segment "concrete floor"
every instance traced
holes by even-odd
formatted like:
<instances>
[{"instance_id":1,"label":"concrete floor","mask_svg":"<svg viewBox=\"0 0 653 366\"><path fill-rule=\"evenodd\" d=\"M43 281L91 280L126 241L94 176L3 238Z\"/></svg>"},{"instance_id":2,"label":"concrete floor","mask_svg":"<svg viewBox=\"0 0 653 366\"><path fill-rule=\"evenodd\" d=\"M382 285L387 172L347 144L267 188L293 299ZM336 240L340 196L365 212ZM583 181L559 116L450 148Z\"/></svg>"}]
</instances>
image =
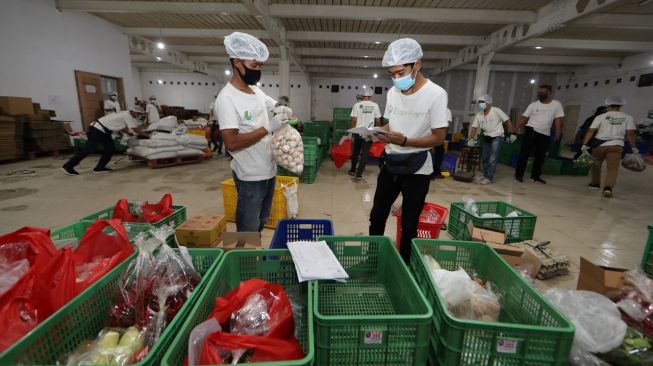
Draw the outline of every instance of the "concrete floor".
<instances>
[{"instance_id":1,"label":"concrete floor","mask_svg":"<svg viewBox=\"0 0 653 366\"><path fill-rule=\"evenodd\" d=\"M546 281L542 285L572 288L576 285L579 257L583 256L596 263L618 267L635 268L639 263L648 232L647 225L653 223L653 194L650 183L653 179L653 166L642 173L634 173L621 168L614 199L602 198L599 192L587 190L588 177L555 176L543 177L550 183L545 186L527 182L521 184L512 180L513 169L500 164L497 174L497 183L487 186L458 182L450 179L432 181L427 201L447 206L453 201L460 201L464 194L479 200L501 200L511 203L537 215L535 239L552 241L551 249L570 257L573 263L570 275ZM195 164L151 170L144 165L116 157L110 166L116 171L100 175L90 173L98 157L90 156L77 168L82 174L76 177L65 176L59 169L66 157L41 159L0 165L0 234L12 231L26 225L56 228L73 223L81 217L114 205L119 198L156 201L166 192L173 193L174 203L186 206L189 214L223 213L221 182L231 176L227 159L220 157ZM376 182L377 166L368 167L363 181L353 181L346 173L347 165L338 171L329 159L322 163L315 184L300 186L300 217L332 219L337 234L366 234L368 227L368 216ZM392 216L388 221L386 235L395 238L396 222ZM264 243L271 238L272 230L266 229L263 236ZM439 238L450 238L444 231Z\"/></svg>"}]
</instances>

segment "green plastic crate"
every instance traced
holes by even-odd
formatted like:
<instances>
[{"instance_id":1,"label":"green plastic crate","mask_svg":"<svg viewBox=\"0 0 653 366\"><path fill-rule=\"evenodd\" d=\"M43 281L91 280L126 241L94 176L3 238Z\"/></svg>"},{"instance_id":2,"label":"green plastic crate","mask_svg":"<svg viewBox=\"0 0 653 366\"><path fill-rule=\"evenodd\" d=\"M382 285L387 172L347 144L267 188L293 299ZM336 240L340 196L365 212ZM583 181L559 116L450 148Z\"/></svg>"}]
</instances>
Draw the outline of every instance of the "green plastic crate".
<instances>
[{"instance_id":1,"label":"green plastic crate","mask_svg":"<svg viewBox=\"0 0 653 366\"><path fill-rule=\"evenodd\" d=\"M418 239L414 239L411 261L411 268L416 280L427 299L433 306L433 315L434 330L431 336L431 348L428 355L432 366L477 365L518 365L522 366L567 365L574 335L574 325L517 273L490 247L481 243L457 241ZM432 278L428 265L424 260L423 255L431 255L443 269L453 271L462 268L470 274L476 273L485 280L495 285L493 289L499 294L501 309L498 322L483 322L454 318L448 311L439 290Z\"/></svg>"},{"instance_id":2,"label":"green plastic crate","mask_svg":"<svg viewBox=\"0 0 653 366\"><path fill-rule=\"evenodd\" d=\"M484 227L505 230L506 234L506 243L512 243L532 239L535 227L537 217L533 214L520 208L502 201L476 201L479 217L466 210L463 202L451 202L449 213L448 233L454 238L458 240L471 240L471 233L469 232L468 225L470 221L477 227ZM481 218L480 215L484 213L495 213L501 215L501 218ZM519 213L519 217L504 217L514 211Z\"/></svg>"},{"instance_id":3,"label":"green plastic crate","mask_svg":"<svg viewBox=\"0 0 653 366\"><path fill-rule=\"evenodd\" d=\"M317 137L321 139L320 144L324 144L327 142L329 133L329 126L322 123L308 122L303 124L303 130L302 135L304 136Z\"/></svg>"},{"instance_id":4,"label":"green plastic crate","mask_svg":"<svg viewBox=\"0 0 653 366\"><path fill-rule=\"evenodd\" d=\"M345 130L341 129L335 129L333 132L332 142L332 146L335 145L339 144L342 137L346 136L349 134L345 128Z\"/></svg>"},{"instance_id":5,"label":"green plastic crate","mask_svg":"<svg viewBox=\"0 0 653 366\"><path fill-rule=\"evenodd\" d=\"M382 236L357 237L323 236L317 240L325 240L350 277L346 283L331 281L315 281L314 298L316 333L316 365L425 365L427 358L429 336L432 330L432 310L390 239Z\"/></svg>"},{"instance_id":6,"label":"green plastic crate","mask_svg":"<svg viewBox=\"0 0 653 366\"><path fill-rule=\"evenodd\" d=\"M641 263L641 268L647 273L650 278L653 278L653 224L648 226L649 233L647 241L645 246Z\"/></svg>"},{"instance_id":7,"label":"green plastic crate","mask_svg":"<svg viewBox=\"0 0 653 366\"><path fill-rule=\"evenodd\" d=\"M114 144L114 152L119 153L123 153L127 150L128 146L122 144L120 138L116 138L113 140ZM86 147L87 143L87 140L83 139L76 138L74 139L73 140L73 146L78 149L82 149ZM104 147L101 143L97 148L97 152L102 152L104 151Z\"/></svg>"},{"instance_id":8,"label":"green plastic crate","mask_svg":"<svg viewBox=\"0 0 653 366\"><path fill-rule=\"evenodd\" d=\"M350 117L352 109L350 108L333 108L333 121L339 120L346 119L350 120L351 117Z\"/></svg>"},{"instance_id":9,"label":"green plastic crate","mask_svg":"<svg viewBox=\"0 0 653 366\"><path fill-rule=\"evenodd\" d=\"M591 166L582 166L578 167L573 164L573 160L569 158L556 158L562 160L562 165L561 174L564 175L583 176L587 176L591 170Z\"/></svg>"},{"instance_id":10,"label":"green plastic crate","mask_svg":"<svg viewBox=\"0 0 653 366\"><path fill-rule=\"evenodd\" d=\"M51 231L50 236L57 248L61 248L65 246L69 246L73 248L76 248L89 225L95 221L86 220L84 221L80 221L64 227ZM115 230L109 226L104 229L104 233L111 233Z\"/></svg>"},{"instance_id":11,"label":"green plastic crate","mask_svg":"<svg viewBox=\"0 0 653 366\"><path fill-rule=\"evenodd\" d=\"M323 152L325 149L325 141L327 140L320 137L302 136L302 140L306 151L306 145L312 145L317 146L317 165L320 166L323 160ZM312 154L309 154L307 158L312 159ZM312 146L308 149L312 151ZM305 154L305 160L307 159Z\"/></svg>"},{"instance_id":12,"label":"green plastic crate","mask_svg":"<svg viewBox=\"0 0 653 366\"><path fill-rule=\"evenodd\" d=\"M134 239L137 234L144 231L147 231L154 227L155 228L161 227L164 225L171 225L175 228L187 220L186 206L177 206L173 205L173 213L161 220L155 223L141 223L123 222L123 226L124 226L130 239ZM111 219L112 217L114 207L107 208L84 217L79 220L82 221L94 221L98 219ZM172 246L176 246L173 234L168 239L168 244Z\"/></svg>"},{"instance_id":13,"label":"green plastic crate","mask_svg":"<svg viewBox=\"0 0 653 366\"><path fill-rule=\"evenodd\" d=\"M346 120L334 120L334 130L338 129L341 130L347 130L351 128L351 118L350 118Z\"/></svg>"},{"instance_id":14,"label":"green plastic crate","mask_svg":"<svg viewBox=\"0 0 653 366\"><path fill-rule=\"evenodd\" d=\"M563 160L547 158L544 162L541 173L544 175L561 175L563 162L561 161ZM529 158L527 165L526 171L530 173L532 169L534 158Z\"/></svg>"},{"instance_id":15,"label":"green plastic crate","mask_svg":"<svg viewBox=\"0 0 653 366\"><path fill-rule=\"evenodd\" d=\"M318 169L319 168L315 165L311 166L305 166L301 175L295 174L284 168L280 166L277 166L278 171L278 175L286 176L299 177L300 184L301 183L311 184L315 181Z\"/></svg>"},{"instance_id":16,"label":"green plastic crate","mask_svg":"<svg viewBox=\"0 0 653 366\"><path fill-rule=\"evenodd\" d=\"M237 287L241 281L256 278L282 285L292 301L301 300L302 309L300 321L300 332L295 332L305 354L304 359L288 361L263 363L251 363L262 366L288 366L311 365L314 357L313 304L312 289L308 282L299 283L293 261L288 250L274 249L265 250L233 250L225 254L220 264L211 277L208 285L199 298L162 359L161 365L182 365L184 360L187 355L189 334L196 325L205 321L213 309L215 298L223 295Z\"/></svg>"}]
</instances>

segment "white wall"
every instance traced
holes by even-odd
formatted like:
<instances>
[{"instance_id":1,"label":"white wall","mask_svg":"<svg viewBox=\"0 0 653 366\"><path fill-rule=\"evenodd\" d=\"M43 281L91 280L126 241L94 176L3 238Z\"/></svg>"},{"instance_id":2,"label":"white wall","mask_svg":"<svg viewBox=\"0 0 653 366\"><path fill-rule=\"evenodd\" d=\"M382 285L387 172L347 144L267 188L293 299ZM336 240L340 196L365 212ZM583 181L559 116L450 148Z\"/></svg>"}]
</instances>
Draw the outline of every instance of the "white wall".
<instances>
[{"instance_id":1,"label":"white wall","mask_svg":"<svg viewBox=\"0 0 653 366\"><path fill-rule=\"evenodd\" d=\"M54 0L3 0L0 13L0 87L0 95L31 97L33 101L41 104L42 108L55 110L59 119L74 121L74 129L81 129L81 120L75 80L74 70L78 70L124 78L125 99L128 103L132 101L134 96L131 67L127 37L113 25L89 14L60 12L55 7Z\"/></svg>"},{"instance_id":2,"label":"white wall","mask_svg":"<svg viewBox=\"0 0 653 366\"><path fill-rule=\"evenodd\" d=\"M319 120L326 120L331 121L333 118L333 108L350 108L357 102L356 97L357 94L362 94L362 86L371 87L382 87L382 95L373 94L372 101L378 103L382 114L384 112L387 92L386 88L390 88L393 85L389 78L381 79L356 79L334 78L311 78L312 102L312 119ZM331 93L331 85L340 85L340 90L336 93Z\"/></svg>"},{"instance_id":3,"label":"white wall","mask_svg":"<svg viewBox=\"0 0 653 366\"><path fill-rule=\"evenodd\" d=\"M624 96L627 103L622 110L626 113L632 115L636 123L645 118L648 110L653 109L653 87L637 87L640 74L653 73L653 52L628 57L623 60L620 67L586 67L578 68L574 73L560 74L557 81L561 89L556 91L558 96L563 103L570 105L581 105L579 124L592 114L597 107L603 105L606 97L616 95ZM619 84L617 79L622 79ZM598 85L594 85L598 81Z\"/></svg>"}]
</instances>

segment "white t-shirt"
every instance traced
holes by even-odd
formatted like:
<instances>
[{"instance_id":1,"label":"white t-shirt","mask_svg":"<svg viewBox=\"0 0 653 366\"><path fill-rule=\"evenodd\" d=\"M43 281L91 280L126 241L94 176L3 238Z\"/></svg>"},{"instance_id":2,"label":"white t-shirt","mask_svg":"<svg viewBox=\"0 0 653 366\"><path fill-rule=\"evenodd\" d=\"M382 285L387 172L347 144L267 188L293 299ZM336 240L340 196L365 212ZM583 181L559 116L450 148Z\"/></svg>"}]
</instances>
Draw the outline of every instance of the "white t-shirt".
<instances>
[{"instance_id":1,"label":"white t-shirt","mask_svg":"<svg viewBox=\"0 0 653 366\"><path fill-rule=\"evenodd\" d=\"M452 114L451 110L448 107L447 109L447 120L448 122L452 122L453 121Z\"/></svg>"},{"instance_id":2,"label":"white t-shirt","mask_svg":"<svg viewBox=\"0 0 653 366\"><path fill-rule=\"evenodd\" d=\"M374 127L375 122L375 118L380 118L381 116L380 110L378 104L371 101L363 101L355 103L352 108L351 117L356 117L357 119L356 127Z\"/></svg>"},{"instance_id":3,"label":"white t-shirt","mask_svg":"<svg viewBox=\"0 0 653 366\"><path fill-rule=\"evenodd\" d=\"M417 138L430 135L432 129L447 128L449 117L447 111L448 93L442 88L429 80L417 92L411 95L403 95L399 89L392 87L388 92L384 117L389 120L389 127L391 131L400 132L409 139ZM403 154L430 150L430 148L404 147L393 144L386 144L385 151L389 154ZM416 174L430 175L433 171L432 162L429 155L424 165Z\"/></svg>"},{"instance_id":4,"label":"white t-shirt","mask_svg":"<svg viewBox=\"0 0 653 366\"><path fill-rule=\"evenodd\" d=\"M132 117L129 111L124 111L122 112L109 114L98 119L102 126L112 131L118 131L122 130L126 127L130 129L137 128L138 123L136 119ZM104 132L96 123L95 127Z\"/></svg>"},{"instance_id":5,"label":"white t-shirt","mask_svg":"<svg viewBox=\"0 0 653 366\"><path fill-rule=\"evenodd\" d=\"M216 115L217 115L215 111L215 102L216 102L215 100L211 102L209 108L209 120L212 121L216 120Z\"/></svg>"},{"instance_id":6,"label":"white t-shirt","mask_svg":"<svg viewBox=\"0 0 653 366\"><path fill-rule=\"evenodd\" d=\"M225 87L221 90L217 98L215 107L220 130L231 129L238 129L239 133L248 133L263 127L269 127L268 111L274 108L276 101L268 96L257 87L251 86L255 93L254 95L245 93L234 87L231 83L227 83ZM268 135L250 147L237 151L230 151L232 158L231 167L241 181L258 181L270 179L276 175L277 168L272 155L270 136Z\"/></svg>"},{"instance_id":7,"label":"white t-shirt","mask_svg":"<svg viewBox=\"0 0 653 366\"><path fill-rule=\"evenodd\" d=\"M158 111L157 106L151 103L148 103L146 107L146 112L148 116L148 123L150 124L159 122L160 120L159 112Z\"/></svg>"},{"instance_id":8,"label":"white t-shirt","mask_svg":"<svg viewBox=\"0 0 653 366\"><path fill-rule=\"evenodd\" d=\"M504 130L503 125L506 121L510 119L502 110L491 105L489 113L485 115L484 111L481 111L476 114L472 123L472 128L479 128L483 130L485 136L492 137L498 137L504 135Z\"/></svg>"},{"instance_id":9,"label":"white t-shirt","mask_svg":"<svg viewBox=\"0 0 653 366\"><path fill-rule=\"evenodd\" d=\"M538 101L531 103L523 114L523 116L529 118L529 120L526 125L532 127L537 132L549 136L551 132L552 125L555 118L564 117L564 111L561 103L557 100L553 100L549 103L545 104Z\"/></svg>"},{"instance_id":10,"label":"white t-shirt","mask_svg":"<svg viewBox=\"0 0 653 366\"><path fill-rule=\"evenodd\" d=\"M121 111L121 108L119 102L108 99L104 101L104 108L106 115L110 114L111 113L117 113ZM105 111L110 111L108 112Z\"/></svg>"},{"instance_id":11,"label":"white t-shirt","mask_svg":"<svg viewBox=\"0 0 653 366\"><path fill-rule=\"evenodd\" d=\"M599 146L624 146L624 139L627 130L633 130L637 129L631 116L619 111L611 111L600 115L595 118L590 127L590 129L598 129L594 138L608 141Z\"/></svg>"}]
</instances>

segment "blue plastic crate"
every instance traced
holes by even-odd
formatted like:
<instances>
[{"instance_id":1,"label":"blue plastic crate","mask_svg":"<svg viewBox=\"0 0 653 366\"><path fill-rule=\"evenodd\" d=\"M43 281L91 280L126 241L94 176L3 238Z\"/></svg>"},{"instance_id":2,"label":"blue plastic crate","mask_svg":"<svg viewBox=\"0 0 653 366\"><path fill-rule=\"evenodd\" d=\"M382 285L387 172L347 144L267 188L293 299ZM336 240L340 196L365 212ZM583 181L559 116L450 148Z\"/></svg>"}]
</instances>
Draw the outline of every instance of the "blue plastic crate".
<instances>
[{"instance_id":1,"label":"blue plastic crate","mask_svg":"<svg viewBox=\"0 0 653 366\"><path fill-rule=\"evenodd\" d=\"M329 220L317 219L284 219L279 222L274 234L269 249L283 249L287 248L287 243L295 241L315 241L318 236L330 236L334 235L333 223Z\"/></svg>"},{"instance_id":2,"label":"blue plastic crate","mask_svg":"<svg viewBox=\"0 0 653 366\"><path fill-rule=\"evenodd\" d=\"M443 156L443 160L441 166L440 171L447 171L451 174L454 174L456 169L457 161L457 157L456 157L452 155L446 154Z\"/></svg>"}]
</instances>

